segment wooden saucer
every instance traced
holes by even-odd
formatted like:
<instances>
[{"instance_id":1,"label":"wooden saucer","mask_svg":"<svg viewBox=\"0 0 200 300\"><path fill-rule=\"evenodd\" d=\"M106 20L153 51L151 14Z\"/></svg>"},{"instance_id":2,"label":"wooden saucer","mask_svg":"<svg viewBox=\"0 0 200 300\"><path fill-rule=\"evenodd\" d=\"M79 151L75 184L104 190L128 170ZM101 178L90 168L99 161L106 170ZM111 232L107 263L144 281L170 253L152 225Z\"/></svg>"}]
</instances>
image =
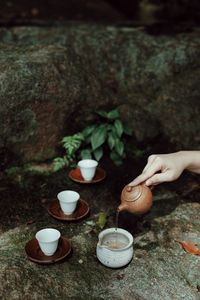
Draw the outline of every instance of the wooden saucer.
<instances>
[{"instance_id":1,"label":"wooden saucer","mask_svg":"<svg viewBox=\"0 0 200 300\"><path fill-rule=\"evenodd\" d=\"M105 170L99 167L98 167L96 171L96 173L94 177L91 181L85 181L82 176L79 168L73 169L69 172L69 175L70 179L76 182L83 184L93 184L101 181L106 177L106 173Z\"/></svg>"},{"instance_id":2,"label":"wooden saucer","mask_svg":"<svg viewBox=\"0 0 200 300\"><path fill-rule=\"evenodd\" d=\"M48 209L48 213L53 217L59 220L66 221L74 221L79 220L85 217L89 212L89 206L87 202L82 199L79 200L77 204L77 207L74 213L70 215L65 215L61 209L58 199L52 201Z\"/></svg>"},{"instance_id":3,"label":"wooden saucer","mask_svg":"<svg viewBox=\"0 0 200 300\"><path fill-rule=\"evenodd\" d=\"M39 246L39 244L36 238L33 239L28 242L27 243L25 247L25 251L29 259L30 260L36 263L43 264L52 264L62 260L70 254L71 250L71 244L69 240L65 238L61 237L59 240L58 247L54 255L50 256L46 256L41 250Z\"/></svg>"}]
</instances>

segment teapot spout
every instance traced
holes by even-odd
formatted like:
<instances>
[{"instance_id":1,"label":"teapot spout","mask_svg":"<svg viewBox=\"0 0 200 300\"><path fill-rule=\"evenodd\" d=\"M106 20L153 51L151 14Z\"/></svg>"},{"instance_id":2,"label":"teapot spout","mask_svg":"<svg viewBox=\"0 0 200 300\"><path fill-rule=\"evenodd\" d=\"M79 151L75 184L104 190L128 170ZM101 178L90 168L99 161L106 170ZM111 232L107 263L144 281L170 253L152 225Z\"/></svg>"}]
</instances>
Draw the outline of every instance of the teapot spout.
<instances>
[{"instance_id":1,"label":"teapot spout","mask_svg":"<svg viewBox=\"0 0 200 300\"><path fill-rule=\"evenodd\" d=\"M118 212L125 211L127 211L127 205L126 205L122 203L122 204L119 205L117 209Z\"/></svg>"}]
</instances>

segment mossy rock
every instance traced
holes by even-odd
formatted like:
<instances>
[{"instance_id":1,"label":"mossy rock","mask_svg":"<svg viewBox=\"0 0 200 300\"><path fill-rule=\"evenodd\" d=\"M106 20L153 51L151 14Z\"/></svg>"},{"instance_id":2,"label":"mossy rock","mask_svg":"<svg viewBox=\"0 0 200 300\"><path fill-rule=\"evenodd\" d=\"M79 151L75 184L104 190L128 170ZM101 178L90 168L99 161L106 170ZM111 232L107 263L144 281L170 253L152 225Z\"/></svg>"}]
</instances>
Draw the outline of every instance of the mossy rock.
<instances>
[{"instance_id":1,"label":"mossy rock","mask_svg":"<svg viewBox=\"0 0 200 300\"><path fill-rule=\"evenodd\" d=\"M63 135L73 133L78 131L88 124L94 121L94 110L102 108L108 110L116 107L120 109L122 118L134 131L132 142L151 142L155 137L164 136L178 148L198 148L200 139L200 125L198 118L200 111L199 100L200 92L198 80L199 76L199 57L200 53L199 28L194 28L187 32L178 33L171 35L161 34L157 36L150 34L145 28L123 27L118 26L73 24L57 27L19 27L7 29L1 28L0 33L1 44L0 49L1 76L0 109L1 128L0 132L1 152L5 153L4 149L9 149L21 161L28 161L33 160L40 161L51 158L58 153L59 143Z\"/></svg>"}]
</instances>

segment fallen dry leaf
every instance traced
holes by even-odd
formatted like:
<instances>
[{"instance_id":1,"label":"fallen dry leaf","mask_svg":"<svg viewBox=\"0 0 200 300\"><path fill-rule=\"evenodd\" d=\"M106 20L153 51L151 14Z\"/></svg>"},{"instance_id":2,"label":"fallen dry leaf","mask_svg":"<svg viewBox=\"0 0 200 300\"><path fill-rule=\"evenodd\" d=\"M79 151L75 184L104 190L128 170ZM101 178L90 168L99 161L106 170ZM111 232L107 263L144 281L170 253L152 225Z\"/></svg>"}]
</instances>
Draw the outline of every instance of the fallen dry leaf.
<instances>
[{"instance_id":1,"label":"fallen dry leaf","mask_svg":"<svg viewBox=\"0 0 200 300\"><path fill-rule=\"evenodd\" d=\"M26 224L29 225L34 223L36 221L34 220L28 220Z\"/></svg>"},{"instance_id":2,"label":"fallen dry leaf","mask_svg":"<svg viewBox=\"0 0 200 300\"><path fill-rule=\"evenodd\" d=\"M200 251L196 245L192 243L179 240L178 242L181 244L185 251L191 254L198 255L200 255Z\"/></svg>"},{"instance_id":3,"label":"fallen dry leaf","mask_svg":"<svg viewBox=\"0 0 200 300\"><path fill-rule=\"evenodd\" d=\"M99 217L97 222L100 228L103 229L105 226L107 220L108 214L107 212L101 212L99 215Z\"/></svg>"}]
</instances>

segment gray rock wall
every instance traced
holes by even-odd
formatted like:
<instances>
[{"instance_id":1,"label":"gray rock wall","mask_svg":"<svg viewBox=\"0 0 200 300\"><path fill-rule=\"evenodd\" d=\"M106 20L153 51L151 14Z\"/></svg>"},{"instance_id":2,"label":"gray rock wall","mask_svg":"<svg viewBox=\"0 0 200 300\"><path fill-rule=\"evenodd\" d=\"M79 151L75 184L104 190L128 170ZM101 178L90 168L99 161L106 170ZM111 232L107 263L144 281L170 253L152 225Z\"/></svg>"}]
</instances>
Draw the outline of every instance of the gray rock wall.
<instances>
[{"instance_id":1,"label":"gray rock wall","mask_svg":"<svg viewBox=\"0 0 200 300\"><path fill-rule=\"evenodd\" d=\"M94 109L119 107L122 117L134 130L133 141L143 141L151 139L158 135L164 136L178 148L198 148L200 137L200 128L199 115L200 111L199 62L200 48L199 29L194 29L190 32L175 34L170 36L162 35L157 36L148 34L144 28L118 27L95 25L90 24L86 25L76 23L60 27L19 27L0 30L0 118L1 122L0 139L1 148L11 149L22 160L43 160L54 156L59 142L64 133L76 132L91 120Z\"/></svg>"}]
</instances>

